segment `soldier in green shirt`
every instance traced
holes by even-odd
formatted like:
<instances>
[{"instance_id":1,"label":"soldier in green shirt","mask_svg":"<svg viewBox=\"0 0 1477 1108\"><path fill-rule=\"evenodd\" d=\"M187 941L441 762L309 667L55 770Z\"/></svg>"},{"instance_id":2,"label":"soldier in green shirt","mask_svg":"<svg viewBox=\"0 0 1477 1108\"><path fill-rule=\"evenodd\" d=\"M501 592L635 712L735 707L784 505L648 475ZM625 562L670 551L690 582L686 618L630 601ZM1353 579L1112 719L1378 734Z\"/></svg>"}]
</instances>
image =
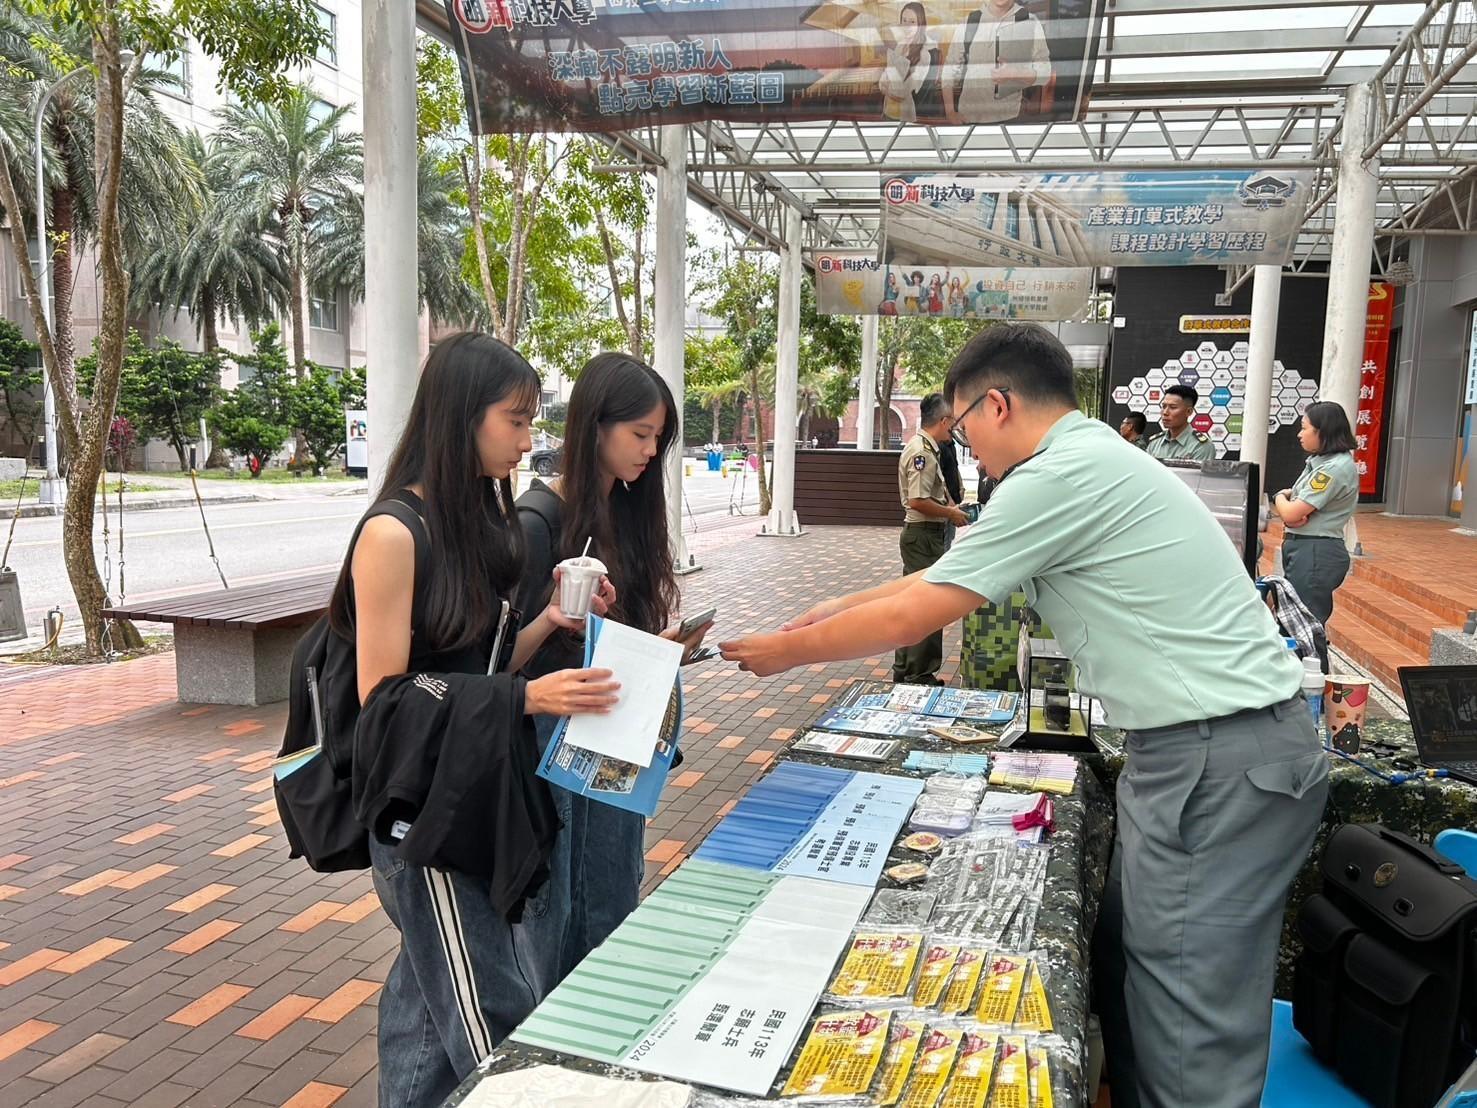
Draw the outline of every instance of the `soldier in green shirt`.
<instances>
[{"instance_id":1,"label":"soldier in green shirt","mask_svg":"<svg viewBox=\"0 0 1477 1108\"><path fill-rule=\"evenodd\" d=\"M900 538L900 549L905 574L915 573L933 565L948 547L947 525L967 526L967 516L953 503L940 466L940 446L950 441L951 414L942 394L932 392L920 402L920 428L901 453L898 470L899 494L904 513L904 524ZM941 628L913 643L899 647L895 653L893 676L895 683L938 684L937 673L943 659L943 636Z\"/></svg>"},{"instance_id":2,"label":"soldier in green shirt","mask_svg":"<svg viewBox=\"0 0 1477 1108\"><path fill-rule=\"evenodd\" d=\"M1119 434L1126 441L1142 449L1146 449L1148 440L1146 436L1147 420L1142 412L1131 412L1126 415L1119 428Z\"/></svg>"},{"instance_id":3,"label":"soldier in green shirt","mask_svg":"<svg viewBox=\"0 0 1477 1108\"><path fill-rule=\"evenodd\" d=\"M1356 509L1359 492L1359 477L1353 453L1356 443L1345 409L1337 403L1321 401L1310 404L1303 417L1298 440L1309 456L1304 469L1292 488L1280 491L1274 499L1272 506L1287 528L1282 546L1284 574L1313 615L1326 625L1333 611L1333 593L1342 583L1350 567L1350 557L1343 536L1345 525Z\"/></svg>"},{"instance_id":4,"label":"soldier in green shirt","mask_svg":"<svg viewBox=\"0 0 1477 1108\"><path fill-rule=\"evenodd\" d=\"M1177 460L1208 461L1216 458L1214 445L1208 436L1189 427L1198 401L1198 392L1193 388L1180 383L1166 388L1160 406L1162 431L1148 439L1147 450L1150 456L1162 461Z\"/></svg>"},{"instance_id":5,"label":"soldier in green shirt","mask_svg":"<svg viewBox=\"0 0 1477 1108\"><path fill-rule=\"evenodd\" d=\"M1111 1030L1131 1033L1131 1044L1115 1044L1115 1101L1164 1108L1254 1108L1259 1105L1267 1058L1274 970L1287 889L1311 847L1327 791L1327 761L1300 690L1301 671L1223 530L1186 485L1107 426L1078 412L1071 356L1055 337L1033 324L1000 324L973 337L950 367L945 390L955 413L955 431L999 484L979 519L932 568L898 582L823 603L779 630L722 644L723 656L762 676L804 664L862 657L917 639L1021 587L1078 668L1078 689L1101 700L1110 724L1127 730L1127 765L1118 785L1119 833L1100 925L1101 988L1127 1011ZM1186 597L1193 597L1194 618L1186 619Z\"/></svg>"}]
</instances>

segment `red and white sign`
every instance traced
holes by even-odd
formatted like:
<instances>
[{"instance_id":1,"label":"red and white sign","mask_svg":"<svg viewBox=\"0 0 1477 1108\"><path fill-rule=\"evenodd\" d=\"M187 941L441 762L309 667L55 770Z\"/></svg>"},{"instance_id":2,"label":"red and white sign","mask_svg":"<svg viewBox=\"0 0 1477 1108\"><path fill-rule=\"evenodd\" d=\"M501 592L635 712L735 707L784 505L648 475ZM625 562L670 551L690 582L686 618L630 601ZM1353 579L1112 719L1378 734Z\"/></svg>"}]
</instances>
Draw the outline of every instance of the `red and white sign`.
<instances>
[{"instance_id":1,"label":"red and white sign","mask_svg":"<svg viewBox=\"0 0 1477 1108\"><path fill-rule=\"evenodd\" d=\"M1389 347L1394 298L1392 285L1383 283L1370 283L1364 358L1362 369L1359 406L1355 426L1356 445L1355 458L1360 480L1360 494L1372 496L1378 492L1381 459L1381 444L1387 392Z\"/></svg>"}]
</instances>

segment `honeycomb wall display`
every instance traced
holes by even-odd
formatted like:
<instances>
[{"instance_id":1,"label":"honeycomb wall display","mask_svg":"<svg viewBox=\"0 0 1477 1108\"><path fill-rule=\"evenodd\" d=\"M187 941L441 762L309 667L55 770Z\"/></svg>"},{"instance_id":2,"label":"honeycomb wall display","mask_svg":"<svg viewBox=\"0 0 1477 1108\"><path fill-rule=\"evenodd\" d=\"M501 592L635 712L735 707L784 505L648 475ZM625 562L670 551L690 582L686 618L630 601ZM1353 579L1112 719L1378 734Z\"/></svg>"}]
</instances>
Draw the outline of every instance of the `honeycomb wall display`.
<instances>
[{"instance_id":1,"label":"honeycomb wall display","mask_svg":"<svg viewBox=\"0 0 1477 1108\"><path fill-rule=\"evenodd\" d=\"M1157 433L1158 407L1166 389L1179 383L1194 388L1200 396L1191 427L1211 437L1219 458L1240 450L1245 406L1248 342L1239 340L1226 346L1207 340L1152 368L1147 369L1111 390L1113 402L1144 414L1149 421L1149 434ZM1318 381L1305 377L1279 360L1273 362L1273 387L1268 430L1270 435L1297 424L1306 408L1317 398Z\"/></svg>"}]
</instances>

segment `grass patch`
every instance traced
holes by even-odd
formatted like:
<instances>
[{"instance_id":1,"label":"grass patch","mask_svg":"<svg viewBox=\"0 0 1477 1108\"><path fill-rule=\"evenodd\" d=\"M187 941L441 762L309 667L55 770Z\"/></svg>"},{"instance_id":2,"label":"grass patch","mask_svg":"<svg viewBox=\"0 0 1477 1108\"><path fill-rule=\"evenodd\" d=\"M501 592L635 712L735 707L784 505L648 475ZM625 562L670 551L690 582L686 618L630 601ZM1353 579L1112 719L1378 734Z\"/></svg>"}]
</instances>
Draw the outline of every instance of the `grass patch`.
<instances>
[{"instance_id":1,"label":"grass patch","mask_svg":"<svg viewBox=\"0 0 1477 1108\"><path fill-rule=\"evenodd\" d=\"M12 504L24 494L24 500L35 500L39 494L39 480L32 477L0 481L0 507L8 501ZM138 493L162 491L171 487L149 482L145 479L136 480L132 477L125 477L124 482L125 507L127 495ZM111 497L117 496L118 482L116 476L108 479L106 483L107 494Z\"/></svg>"},{"instance_id":2,"label":"grass patch","mask_svg":"<svg viewBox=\"0 0 1477 1108\"><path fill-rule=\"evenodd\" d=\"M344 483L362 480L337 470L331 470L321 478L308 473L300 477L295 475L286 469L269 469L262 470L258 477L252 478L248 470L243 469L233 472L222 469L217 469L197 471L197 477L203 481L252 481L264 483L335 482Z\"/></svg>"},{"instance_id":3,"label":"grass patch","mask_svg":"<svg viewBox=\"0 0 1477 1108\"><path fill-rule=\"evenodd\" d=\"M173 637L165 635L145 636L143 647L133 650L116 652L112 657L91 656L87 654L85 644L62 645L49 650L38 650L23 654L11 655L3 660L8 664L35 665L62 665L66 666L89 665L128 660L170 652L173 648Z\"/></svg>"}]
</instances>

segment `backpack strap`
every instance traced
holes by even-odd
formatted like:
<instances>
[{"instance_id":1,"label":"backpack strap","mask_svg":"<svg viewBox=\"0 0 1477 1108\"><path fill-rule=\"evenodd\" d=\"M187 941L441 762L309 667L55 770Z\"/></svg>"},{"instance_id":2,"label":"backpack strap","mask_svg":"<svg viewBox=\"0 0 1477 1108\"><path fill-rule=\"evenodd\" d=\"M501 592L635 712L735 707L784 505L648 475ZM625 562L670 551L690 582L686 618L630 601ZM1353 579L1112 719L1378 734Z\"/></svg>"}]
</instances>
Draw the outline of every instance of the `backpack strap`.
<instances>
[{"instance_id":1,"label":"backpack strap","mask_svg":"<svg viewBox=\"0 0 1477 1108\"><path fill-rule=\"evenodd\" d=\"M527 510L542 520L555 543L556 553L559 530L560 501L557 495L544 484L530 487L519 499L516 505L518 511Z\"/></svg>"},{"instance_id":2,"label":"backpack strap","mask_svg":"<svg viewBox=\"0 0 1477 1108\"><path fill-rule=\"evenodd\" d=\"M965 40L963 59L963 65L966 69L970 65L972 49L982 20L982 14L979 10L975 10L968 16L964 30Z\"/></svg>"}]
</instances>

